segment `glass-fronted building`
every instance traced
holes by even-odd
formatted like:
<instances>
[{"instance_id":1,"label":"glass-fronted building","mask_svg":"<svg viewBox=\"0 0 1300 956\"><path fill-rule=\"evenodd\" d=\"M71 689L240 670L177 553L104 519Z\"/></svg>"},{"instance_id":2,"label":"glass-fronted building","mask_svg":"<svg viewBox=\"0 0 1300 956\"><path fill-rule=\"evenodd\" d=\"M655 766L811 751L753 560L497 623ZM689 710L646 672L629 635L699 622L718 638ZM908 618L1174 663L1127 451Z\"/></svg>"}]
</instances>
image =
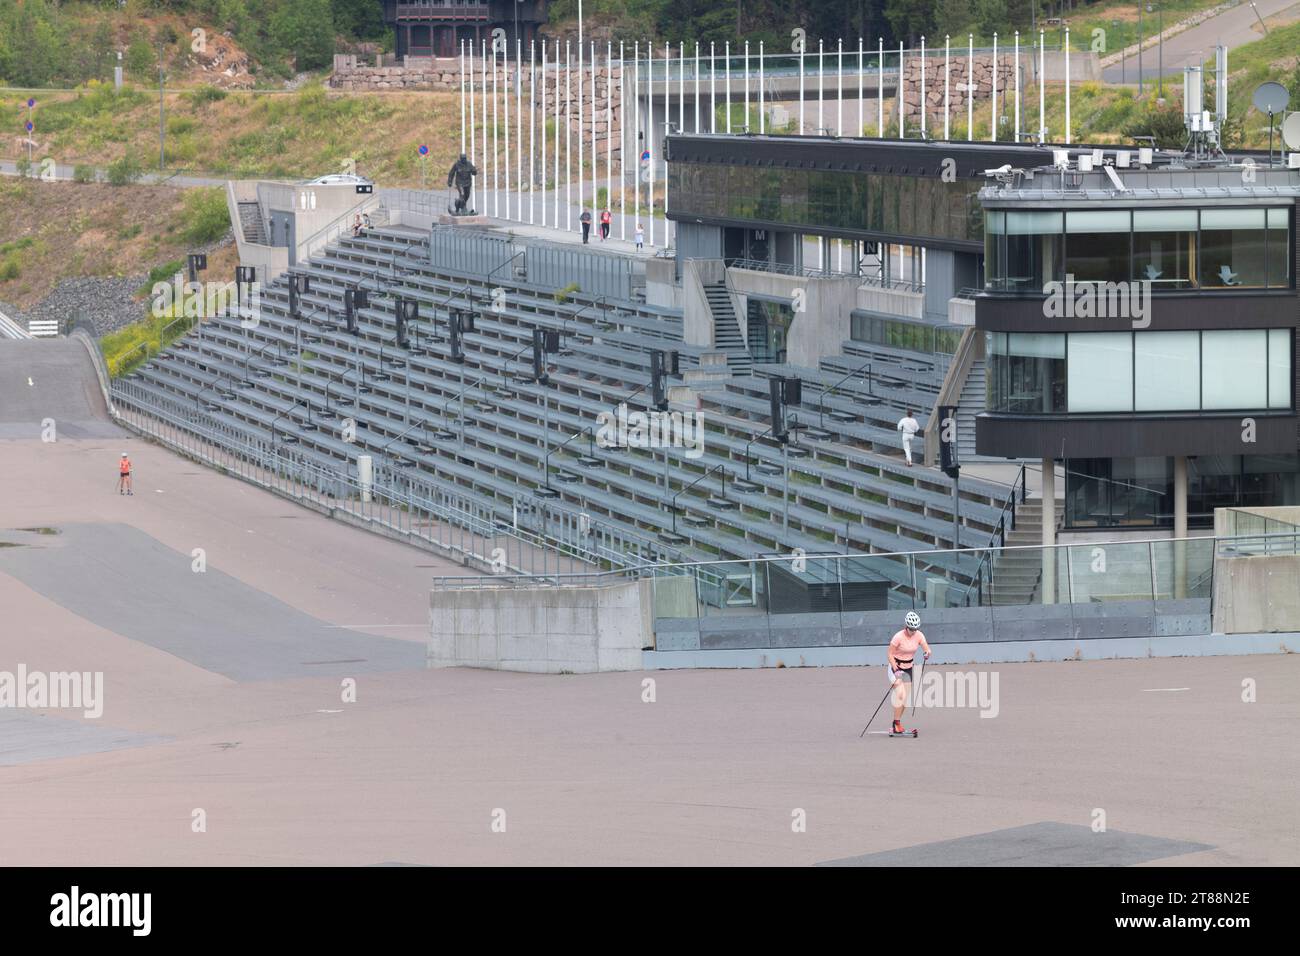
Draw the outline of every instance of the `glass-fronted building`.
<instances>
[{"instance_id":1,"label":"glass-fronted building","mask_svg":"<svg viewBox=\"0 0 1300 956\"><path fill-rule=\"evenodd\" d=\"M976 324L985 334L987 403L977 422L977 449L984 454L1058 462L1064 473L1066 528L1185 528L1211 524L1215 506L1300 504L1300 459L1297 455L1297 386L1296 203L1300 195L1300 171L1201 164L1194 166L1167 159L1148 168L1079 170L1078 165L1018 172L1008 182L981 190L985 255L983 292L976 298Z\"/></svg>"}]
</instances>

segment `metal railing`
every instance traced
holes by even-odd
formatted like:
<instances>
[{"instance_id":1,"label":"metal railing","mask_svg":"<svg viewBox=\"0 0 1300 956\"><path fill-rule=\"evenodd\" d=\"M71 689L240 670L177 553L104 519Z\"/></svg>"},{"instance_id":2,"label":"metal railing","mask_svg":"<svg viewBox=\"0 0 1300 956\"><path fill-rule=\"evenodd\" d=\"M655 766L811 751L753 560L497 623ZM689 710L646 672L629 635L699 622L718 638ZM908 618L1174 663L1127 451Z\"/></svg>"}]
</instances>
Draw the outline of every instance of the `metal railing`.
<instances>
[{"instance_id":1,"label":"metal railing","mask_svg":"<svg viewBox=\"0 0 1300 956\"><path fill-rule=\"evenodd\" d=\"M155 394L136 382L118 380L112 388L121 423L199 461L328 514L391 533L480 567L529 574L545 574L589 568L619 569L682 555L680 551L546 502L522 500L509 513L398 464L375 466L373 480L363 488L359 476L295 447L303 438L283 428L271 438L263 430L223 420L197 406ZM359 445L358 454L380 454Z\"/></svg>"},{"instance_id":2,"label":"metal railing","mask_svg":"<svg viewBox=\"0 0 1300 956\"><path fill-rule=\"evenodd\" d=\"M969 606L971 590L979 585L982 580L981 572L986 563L990 563L994 552L1005 547L1006 533L1015 529L1016 503L1027 500L1027 474L1025 465L1021 464L1001 508L997 523L983 552L973 580L967 588L963 603ZM982 603L982 598L976 603Z\"/></svg>"},{"instance_id":3,"label":"metal railing","mask_svg":"<svg viewBox=\"0 0 1300 956\"><path fill-rule=\"evenodd\" d=\"M1212 596L1214 548L1232 548L1237 539L1202 537L996 548L996 560L984 562L982 549L956 549L868 554L784 555L735 560L649 564L608 572L544 575L493 575L433 579L434 588L598 586L630 577L652 578L655 618L694 619L761 615L766 616L831 612L840 614L905 609L927 610L1003 606L1040 607L1194 599L1208 602ZM979 603L967 604L966 589L953 584L975 571L983 576ZM1036 580L1025 582L1025 566L1035 570ZM1288 534L1272 537L1294 542L1298 535ZM1050 585L1043 588L1042 569L1048 571Z\"/></svg>"}]
</instances>

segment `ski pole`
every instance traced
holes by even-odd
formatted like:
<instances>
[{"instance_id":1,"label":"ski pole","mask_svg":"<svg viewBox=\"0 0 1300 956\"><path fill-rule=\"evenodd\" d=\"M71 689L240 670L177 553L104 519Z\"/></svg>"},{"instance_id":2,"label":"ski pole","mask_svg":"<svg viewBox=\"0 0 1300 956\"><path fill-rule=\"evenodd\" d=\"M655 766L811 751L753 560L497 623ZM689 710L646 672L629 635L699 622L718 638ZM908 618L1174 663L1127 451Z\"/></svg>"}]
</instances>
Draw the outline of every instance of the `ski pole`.
<instances>
[{"instance_id":1,"label":"ski pole","mask_svg":"<svg viewBox=\"0 0 1300 956\"><path fill-rule=\"evenodd\" d=\"M912 695L913 698L911 715L914 719L917 700L921 687L921 680L923 679L924 673L928 665L924 656L920 670L920 675L913 684Z\"/></svg>"},{"instance_id":2,"label":"ski pole","mask_svg":"<svg viewBox=\"0 0 1300 956\"><path fill-rule=\"evenodd\" d=\"M883 705L885 701L893 690L893 684L891 683L880 703L860 735L860 739L864 736L866 731Z\"/></svg>"}]
</instances>

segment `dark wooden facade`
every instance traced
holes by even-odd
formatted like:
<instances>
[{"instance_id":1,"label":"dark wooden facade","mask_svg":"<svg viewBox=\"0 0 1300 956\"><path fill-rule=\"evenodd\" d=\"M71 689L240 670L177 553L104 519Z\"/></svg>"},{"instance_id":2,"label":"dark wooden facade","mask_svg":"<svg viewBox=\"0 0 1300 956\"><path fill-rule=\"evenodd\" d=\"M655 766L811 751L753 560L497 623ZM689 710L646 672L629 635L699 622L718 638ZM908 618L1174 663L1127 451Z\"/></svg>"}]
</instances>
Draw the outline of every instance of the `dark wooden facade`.
<instances>
[{"instance_id":1,"label":"dark wooden facade","mask_svg":"<svg viewBox=\"0 0 1300 956\"><path fill-rule=\"evenodd\" d=\"M459 56L462 42L469 42L479 52L483 43L492 44L494 30L504 30L508 56L513 57L517 39L521 41L525 57L531 42L537 37L537 28L547 20L546 0L488 0L484 2L463 2L455 0L382 0L385 22L395 30L395 51L397 55L450 57Z\"/></svg>"}]
</instances>

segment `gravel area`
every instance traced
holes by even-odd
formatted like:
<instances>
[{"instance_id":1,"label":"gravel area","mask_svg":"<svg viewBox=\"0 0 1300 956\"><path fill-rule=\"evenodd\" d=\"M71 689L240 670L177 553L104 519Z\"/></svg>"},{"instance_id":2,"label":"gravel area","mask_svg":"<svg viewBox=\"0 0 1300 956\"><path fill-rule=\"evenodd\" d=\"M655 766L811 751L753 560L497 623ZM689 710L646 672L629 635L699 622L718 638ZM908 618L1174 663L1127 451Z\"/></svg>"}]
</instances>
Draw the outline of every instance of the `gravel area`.
<instances>
[{"instance_id":1,"label":"gravel area","mask_svg":"<svg viewBox=\"0 0 1300 956\"><path fill-rule=\"evenodd\" d=\"M22 326L34 319L86 319L93 325L98 335L104 335L145 318L149 303L147 298L136 299L135 294L146 284L148 273L140 273L122 277L75 277L60 281L52 293L40 302L26 310L0 302L0 310ZM209 253L233 241L233 232L194 251Z\"/></svg>"},{"instance_id":2,"label":"gravel area","mask_svg":"<svg viewBox=\"0 0 1300 956\"><path fill-rule=\"evenodd\" d=\"M22 325L34 319L54 319L61 320L83 317L91 322L100 336L145 318L146 301L132 298L147 280L147 273L123 277L80 277L62 280L50 295L29 310L3 310Z\"/></svg>"}]
</instances>

